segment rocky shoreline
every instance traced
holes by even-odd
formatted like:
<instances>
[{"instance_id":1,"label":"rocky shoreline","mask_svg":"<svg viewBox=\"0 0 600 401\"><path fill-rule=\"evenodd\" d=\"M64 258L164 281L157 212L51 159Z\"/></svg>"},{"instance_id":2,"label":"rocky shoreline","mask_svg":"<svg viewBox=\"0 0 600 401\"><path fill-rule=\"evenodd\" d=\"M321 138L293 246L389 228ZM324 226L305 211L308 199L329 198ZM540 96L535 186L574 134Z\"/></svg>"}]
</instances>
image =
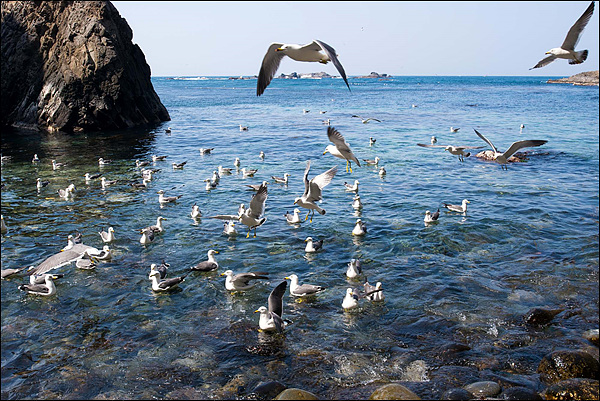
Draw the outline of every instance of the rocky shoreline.
<instances>
[{"instance_id":1,"label":"rocky shoreline","mask_svg":"<svg viewBox=\"0 0 600 401\"><path fill-rule=\"evenodd\" d=\"M551 79L546 82L548 83L559 83L570 84L578 86L599 86L599 71L598 70L594 71L584 72L568 77L569 78Z\"/></svg>"}]
</instances>

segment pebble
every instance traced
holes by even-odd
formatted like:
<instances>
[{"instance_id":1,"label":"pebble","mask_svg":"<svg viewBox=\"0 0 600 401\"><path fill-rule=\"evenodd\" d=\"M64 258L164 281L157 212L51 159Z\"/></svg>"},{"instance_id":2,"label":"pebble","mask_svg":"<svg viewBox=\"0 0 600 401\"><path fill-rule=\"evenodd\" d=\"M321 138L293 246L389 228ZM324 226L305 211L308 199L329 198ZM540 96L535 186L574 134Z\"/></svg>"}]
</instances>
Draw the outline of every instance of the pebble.
<instances>
[{"instance_id":1,"label":"pebble","mask_svg":"<svg viewBox=\"0 0 600 401\"><path fill-rule=\"evenodd\" d=\"M495 382L491 381L482 381L480 382L476 382L465 386L465 389L477 397L492 397L498 395L502 390L499 384Z\"/></svg>"}]
</instances>

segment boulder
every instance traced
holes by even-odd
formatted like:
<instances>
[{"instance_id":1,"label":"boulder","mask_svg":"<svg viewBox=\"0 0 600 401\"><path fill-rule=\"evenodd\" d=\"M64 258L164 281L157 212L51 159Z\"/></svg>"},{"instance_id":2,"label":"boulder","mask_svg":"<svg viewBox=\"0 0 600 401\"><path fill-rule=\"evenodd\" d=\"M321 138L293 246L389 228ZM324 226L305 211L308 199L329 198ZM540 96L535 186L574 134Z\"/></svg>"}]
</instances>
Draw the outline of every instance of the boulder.
<instances>
[{"instance_id":1,"label":"boulder","mask_svg":"<svg viewBox=\"0 0 600 401\"><path fill-rule=\"evenodd\" d=\"M419 400L422 399L413 392L404 386L396 383L392 383L383 386L375 390L369 398L369 400Z\"/></svg>"},{"instance_id":2,"label":"boulder","mask_svg":"<svg viewBox=\"0 0 600 401\"><path fill-rule=\"evenodd\" d=\"M295 388L288 388L280 393L274 400L318 400L318 397L312 393L307 391Z\"/></svg>"},{"instance_id":3,"label":"boulder","mask_svg":"<svg viewBox=\"0 0 600 401\"><path fill-rule=\"evenodd\" d=\"M547 83L563 83L582 86L598 86L600 81L599 78L599 70L584 72L571 76L567 78L553 79L548 80Z\"/></svg>"},{"instance_id":4,"label":"boulder","mask_svg":"<svg viewBox=\"0 0 600 401\"><path fill-rule=\"evenodd\" d=\"M599 382L598 380L575 378L577 379L571 379L560 381L547 388L544 394L547 400L599 400Z\"/></svg>"},{"instance_id":5,"label":"boulder","mask_svg":"<svg viewBox=\"0 0 600 401\"><path fill-rule=\"evenodd\" d=\"M169 114L154 90L150 78L150 68L140 47L132 42L133 33L126 21L109 1L74 2L70 1L2 1L1 6L1 94L0 125L55 131L74 132L119 129L154 124L170 120Z\"/></svg>"},{"instance_id":6,"label":"boulder","mask_svg":"<svg viewBox=\"0 0 600 401\"><path fill-rule=\"evenodd\" d=\"M540 374L540 378L543 382L551 384L563 380L574 378L588 378L598 380L600 368L600 363L591 355L582 351L576 351L563 350L553 352L544 357L536 370Z\"/></svg>"}]
</instances>

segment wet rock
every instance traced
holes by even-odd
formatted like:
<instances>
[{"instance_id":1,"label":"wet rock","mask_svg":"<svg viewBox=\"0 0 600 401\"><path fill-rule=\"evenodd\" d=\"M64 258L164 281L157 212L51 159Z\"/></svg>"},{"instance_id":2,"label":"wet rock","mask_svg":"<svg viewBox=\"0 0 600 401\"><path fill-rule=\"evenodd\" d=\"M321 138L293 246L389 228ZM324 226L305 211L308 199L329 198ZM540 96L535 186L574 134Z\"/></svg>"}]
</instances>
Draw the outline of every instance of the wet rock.
<instances>
[{"instance_id":1,"label":"wet rock","mask_svg":"<svg viewBox=\"0 0 600 401\"><path fill-rule=\"evenodd\" d=\"M589 354L581 351L556 351L544 357L537 368L537 372L540 373L540 379L546 383L554 383L562 380L574 378L589 378L598 380L600 369L600 363Z\"/></svg>"},{"instance_id":2,"label":"wet rock","mask_svg":"<svg viewBox=\"0 0 600 401\"><path fill-rule=\"evenodd\" d=\"M575 379L571 379L560 381L547 388L544 394L547 400L599 400L599 381L597 380L577 378Z\"/></svg>"},{"instance_id":3,"label":"wet rock","mask_svg":"<svg viewBox=\"0 0 600 401\"><path fill-rule=\"evenodd\" d=\"M234 398L231 396L241 393L244 389L247 383L247 380L245 376L241 374L237 374L218 391L217 392L220 398Z\"/></svg>"},{"instance_id":4,"label":"wet rock","mask_svg":"<svg viewBox=\"0 0 600 401\"><path fill-rule=\"evenodd\" d=\"M396 383L392 383L383 386L377 389L373 392L369 398L369 400L419 400L422 399L413 392L407 388L402 385Z\"/></svg>"},{"instance_id":5,"label":"wet rock","mask_svg":"<svg viewBox=\"0 0 600 401\"><path fill-rule=\"evenodd\" d=\"M312 393L307 391L295 388L290 388L280 392L274 400L318 400L318 397Z\"/></svg>"},{"instance_id":6,"label":"wet rock","mask_svg":"<svg viewBox=\"0 0 600 401\"><path fill-rule=\"evenodd\" d=\"M506 400L540 400L544 399L535 391L524 387L510 387L512 388L505 389L500 396L501 399Z\"/></svg>"},{"instance_id":7,"label":"wet rock","mask_svg":"<svg viewBox=\"0 0 600 401\"><path fill-rule=\"evenodd\" d=\"M534 326L543 326L548 324L552 321L555 316L565 309L552 309L534 308L527 313L524 317L525 323Z\"/></svg>"},{"instance_id":8,"label":"wet rock","mask_svg":"<svg viewBox=\"0 0 600 401\"><path fill-rule=\"evenodd\" d=\"M417 360L410 363L405 369L402 374L401 380L403 381L420 382L428 380L427 373L428 368L425 362L421 360Z\"/></svg>"},{"instance_id":9,"label":"wet rock","mask_svg":"<svg viewBox=\"0 0 600 401\"><path fill-rule=\"evenodd\" d=\"M286 386L281 383L277 381L270 381L268 382L260 382L253 391L253 392L261 398L265 398L272 399L285 390L286 390L287 386Z\"/></svg>"},{"instance_id":10,"label":"wet rock","mask_svg":"<svg viewBox=\"0 0 600 401\"><path fill-rule=\"evenodd\" d=\"M593 343L594 345L599 346L599 329L592 329L583 333L583 338Z\"/></svg>"},{"instance_id":11,"label":"wet rock","mask_svg":"<svg viewBox=\"0 0 600 401\"><path fill-rule=\"evenodd\" d=\"M441 399L442 400L468 400L476 398L473 394L466 390L461 388L454 388L448 390L442 394Z\"/></svg>"},{"instance_id":12,"label":"wet rock","mask_svg":"<svg viewBox=\"0 0 600 401\"><path fill-rule=\"evenodd\" d=\"M502 390L499 384L495 382L491 381L482 381L480 382L476 382L465 386L465 389L477 397L492 397L499 394Z\"/></svg>"}]
</instances>

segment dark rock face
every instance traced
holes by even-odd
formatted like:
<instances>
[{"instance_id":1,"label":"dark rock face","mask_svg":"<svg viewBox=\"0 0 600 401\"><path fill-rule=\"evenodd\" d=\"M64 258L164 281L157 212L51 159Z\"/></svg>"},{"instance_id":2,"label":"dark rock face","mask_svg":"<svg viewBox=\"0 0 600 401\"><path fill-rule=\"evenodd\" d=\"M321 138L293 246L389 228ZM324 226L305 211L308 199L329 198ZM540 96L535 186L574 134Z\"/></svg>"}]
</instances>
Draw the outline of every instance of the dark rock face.
<instances>
[{"instance_id":1,"label":"dark rock face","mask_svg":"<svg viewBox=\"0 0 600 401\"><path fill-rule=\"evenodd\" d=\"M591 355L582 351L568 351L555 351L543 358L538 367L537 372L540 373L540 377L543 382L551 384L563 380L574 378L588 378L598 380L600 371L600 363Z\"/></svg>"},{"instance_id":2,"label":"dark rock face","mask_svg":"<svg viewBox=\"0 0 600 401\"><path fill-rule=\"evenodd\" d=\"M109 1L76 2L72 1L2 1L1 6L1 92L0 125L41 129L51 132L59 130L67 132L90 131L109 129L120 129L168 121L170 117L154 90L150 80L150 69L140 48L132 42L133 34L128 24Z\"/></svg>"},{"instance_id":3,"label":"dark rock face","mask_svg":"<svg viewBox=\"0 0 600 401\"><path fill-rule=\"evenodd\" d=\"M570 379L558 382L547 388L544 394L547 400L598 400L599 394L599 384L598 380L588 379Z\"/></svg>"}]
</instances>

